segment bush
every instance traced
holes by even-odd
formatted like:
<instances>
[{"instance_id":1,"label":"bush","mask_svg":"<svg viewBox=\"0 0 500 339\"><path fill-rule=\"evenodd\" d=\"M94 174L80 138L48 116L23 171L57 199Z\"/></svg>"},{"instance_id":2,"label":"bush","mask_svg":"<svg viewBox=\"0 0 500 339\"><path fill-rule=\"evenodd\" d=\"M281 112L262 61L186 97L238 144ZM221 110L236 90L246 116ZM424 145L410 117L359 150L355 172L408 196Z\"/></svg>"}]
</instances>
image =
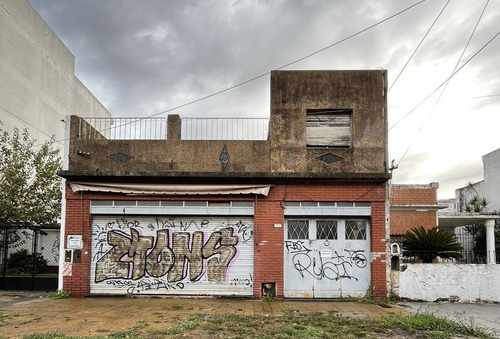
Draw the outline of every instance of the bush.
<instances>
[{"instance_id":1,"label":"bush","mask_svg":"<svg viewBox=\"0 0 500 339\"><path fill-rule=\"evenodd\" d=\"M11 254L7 262L7 273L11 275L14 274L32 274L34 269L34 273L37 274L45 272L48 263L46 259L44 259L42 254L38 253L33 258L33 254L30 254L27 249L21 249L14 253Z\"/></svg>"}]
</instances>

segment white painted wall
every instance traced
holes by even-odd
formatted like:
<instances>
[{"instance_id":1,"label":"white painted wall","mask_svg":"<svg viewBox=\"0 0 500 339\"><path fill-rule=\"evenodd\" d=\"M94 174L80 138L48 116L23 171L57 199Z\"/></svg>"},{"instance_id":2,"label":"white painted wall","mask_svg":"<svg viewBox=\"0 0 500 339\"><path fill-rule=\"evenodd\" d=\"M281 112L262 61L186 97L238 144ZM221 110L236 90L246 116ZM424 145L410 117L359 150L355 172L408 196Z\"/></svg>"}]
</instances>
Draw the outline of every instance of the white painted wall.
<instances>
[{"instance_id":1,"label":"white painted wall","mask_svg":"<svg viewBox=\"0 0 500 339\"><path fill-rule=\"evenodd\" d=\"M20 129L28 127L32 136L42 143L54 134L57 140L64 140L64 123L60 121L67 115L74 114L82 116L111 116L108 111L80 81L74 74L74 56L26 0L0 0L0 119L3 123L3 129L11 132L15 126ZM41 130L35 130L30 124Z\"/></svg>"},{"instance_id":2,"label":"white painted wall","mask_svg":"<svg viewBox=\"0 0 500 339\"><path fill-rule=\"evenodd\" d=\"M485 197L490 203L488 206L489 211L493 211L500 210L500 149L499 149L487 154L482 157L483 163L484 181L486 184L484 188Z\"/></svg>"},{"instance_id":3,"label":"white painted wall","mask_svg":"<svg viewBox=\"0 0 500 339\"><path fill-rule=\"evenodd\" d=\"M500 265L450 264L405 264L407 268L403 271L399 272L399 287L396 292L401 297L413 300L435 301L440 298L444 299L458 297L460 302L470 302L480 300L494 302L500 302Z\"/></svg>"}]
</instances>

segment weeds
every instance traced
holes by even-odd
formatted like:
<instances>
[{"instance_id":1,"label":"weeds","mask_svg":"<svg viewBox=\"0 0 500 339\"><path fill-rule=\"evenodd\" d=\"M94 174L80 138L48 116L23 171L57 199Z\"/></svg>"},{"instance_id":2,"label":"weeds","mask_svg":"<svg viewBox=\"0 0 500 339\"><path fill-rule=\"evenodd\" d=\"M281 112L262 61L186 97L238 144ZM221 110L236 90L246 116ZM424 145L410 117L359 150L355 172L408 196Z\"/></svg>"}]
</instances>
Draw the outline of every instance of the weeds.
<instances>
[{"instance_id":1,"label":"weeds","mask_svg":"<svg viewBox=\"0 0 500 339\"><path fill-rule=\"evenodd\" d=\"M68 298L70 297L70 293L68 291L62 290L57 290L53 295L52 293L51 298L56 299L63 299Z\"/></svg>"},{"instance_id":2,"label":"weeds","mask_svg":"<svg viewBox=\"0 0 500 339\"><path fill-rule=\"evenodd\" d=\"M264 338L303 338L336 337L352 338L365 337L391 337L446 338L463 337L494 338L486 332L470 324L461 324L429 314L422 313L410 316L396 315L372 319L358 319L343 317L334 317L326 313L301 313L295 310L283 310L283 316L246 315L226 314L209 316L203 315L185 316L172 328L157 328L151 327L145 322L139 322L130 329L123 331L106 333L106 338L146 338L150 339L168 337L197 337L201 338L210 336L225 337ZM46 334L34 334L24 338L31 339L70 338L57 333L50 333Z\"/></svg>"}]
</instances>

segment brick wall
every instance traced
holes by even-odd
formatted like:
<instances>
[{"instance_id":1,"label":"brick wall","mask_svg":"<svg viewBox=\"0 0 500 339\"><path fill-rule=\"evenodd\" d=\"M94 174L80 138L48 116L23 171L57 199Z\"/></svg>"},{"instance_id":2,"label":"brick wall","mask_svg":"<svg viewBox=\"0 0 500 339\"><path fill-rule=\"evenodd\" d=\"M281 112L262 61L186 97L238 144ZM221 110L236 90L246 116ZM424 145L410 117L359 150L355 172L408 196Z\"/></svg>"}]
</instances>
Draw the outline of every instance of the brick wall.
<instances>
[{"instance_id":1,"label":"brick wall","mask_svg":"<svg viewBox=\"0 0 500 339\"><path fill-rule=\"evenodd\" d=\"M66 234L83 234L84 240L84 248L82 252L82 263L73 263L73 276L64 278L63 288L76 296L82 296L89 293L90 259L91 251L90 200L216 200L250 200L255 202L254 233L254 297L261 298L261 283L276 282L278 298L283 296L284 274L284 201L338 201L371 202L372 210L372 215L370 219L372 261L371 266L371 286L373 295L379 297L387 297L386 276L385 184L292 184L288 185L278 184L273 187L267 197L257 196L204 196L144 197L105 193L75 193L68 187L66 193L67 204L66 219ZM282 227L273 227L279 223Z\"/></svg>"},{"instance_id":2,"label":"brick wall","mask_svg":"<svg viewBox=\"0 0 500 339\"><path fill-rule=\"evenodd\" d=\"M406 187L399 187L395 185L392 187L390 201L391 205L432 205L436 204L436 188L429 186L429 188L413 188L409 185Z\"/></svg>"},{"instance_id":3,"label":"brick wall","mask_svg":"<svg viewBox=\"0 0 500 339\"><path fill-rule=\"evenodd\" d=\"M436 226L436 211L434 210L421 211L415 210L392 210L390 213L391 221L390 225L391 229L391 235L402 235L412 228L422 226L426 229L430 229Z\"/></svg>"}]
</instances>

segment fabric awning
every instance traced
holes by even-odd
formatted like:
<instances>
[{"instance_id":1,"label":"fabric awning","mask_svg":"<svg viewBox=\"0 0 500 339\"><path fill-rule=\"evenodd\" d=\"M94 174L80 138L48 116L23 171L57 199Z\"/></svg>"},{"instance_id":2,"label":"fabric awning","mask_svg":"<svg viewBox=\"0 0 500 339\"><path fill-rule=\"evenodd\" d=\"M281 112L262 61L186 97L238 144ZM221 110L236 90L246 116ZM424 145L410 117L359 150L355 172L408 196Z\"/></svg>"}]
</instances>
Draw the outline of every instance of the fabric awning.
<instances>
[{"instance_id":1,"label":"fabric awning","mask_svg":"<svg viewBox=\"0 0 500 339\"><path fill-rule=\"evenodd\" d=\"M74 192L86 191L97 192L102 192L121 193L131 195L211 195L234 194L258 194L267 196L272 185L187 185L165 184L149 184L127 183L88 183L70 182L71 187Z\"/></svg>"}]
</instances>

